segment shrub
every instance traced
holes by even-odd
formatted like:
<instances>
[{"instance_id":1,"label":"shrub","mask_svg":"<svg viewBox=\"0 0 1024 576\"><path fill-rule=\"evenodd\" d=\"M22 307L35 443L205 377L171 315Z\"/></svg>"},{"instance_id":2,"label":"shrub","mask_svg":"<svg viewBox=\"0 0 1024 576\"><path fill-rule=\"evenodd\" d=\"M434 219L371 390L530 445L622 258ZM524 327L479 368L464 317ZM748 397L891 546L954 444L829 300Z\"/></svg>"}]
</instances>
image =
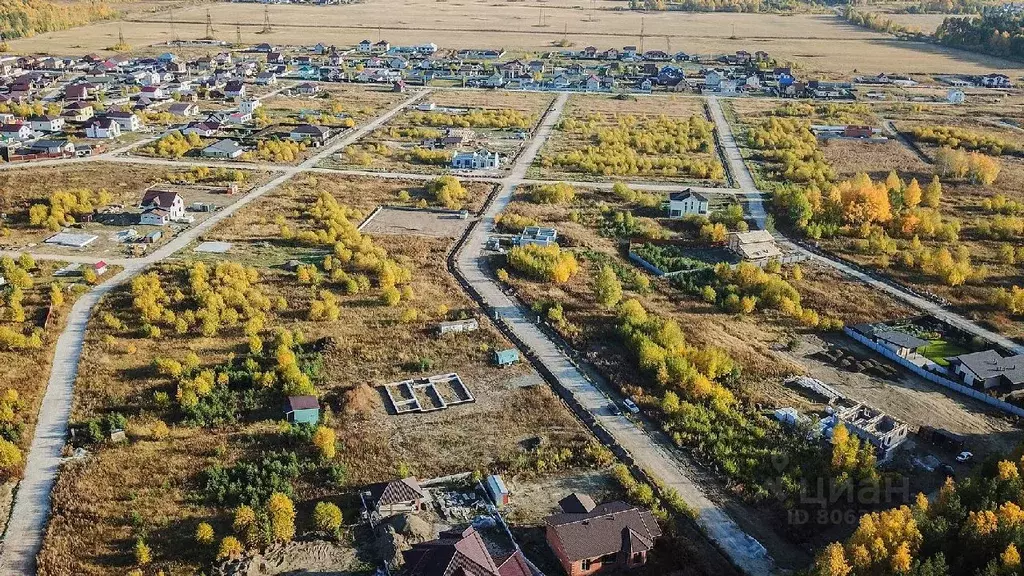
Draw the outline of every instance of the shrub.
<instances>
[{"instance_id":1,"label":"shrub","mask_svg":"<svg viewBox=\"0 0 1024 576\"><path fill-rule=\"evenodd\" d=\"M566 282L579 271L579 266L574 256L569 252L561 250L559 246L553 244L545 246L531 244L526 246L512 248L508 254L509 264L518 271L538 280L560 283Z\"/></svg>"},{"instance_id":2,"label":"shrub","mask_svg":"<svg viewBox=\"0 0 1024 576\"><path fill-rule=\"evenodd\" d=\"M267 507L273 539L279 542L286 542L292 540L295 533L295 515L294 506L290 498L285 494L278 492L274 492L270 497L267 504Z\"/></svg>"},{"instance_id":3,"label":"shrub","mask_svg":"<svg viewBox=\"0 0 1024 576\"><path fill-rule=\"evenodd\" d=\"M318 426L313 435L312 441L317 450L320 457L325 460L330 460L334 458L336 453L336 438L334 430L325 426Z\"/></svg>"},{"instance_id":4,"label":"shrub","mask_svg":"<svg viewBox=\"0 0 1024 576\"><path fill-rule=\"evenodd\" d=\"M243 555L244 550L239 540L236 537L228 536L223 538L220 545L217 557L218 560L234 560L239 558Z\"/></svg>"},{"instance_id":5,"label":"shrub","mask_svg":"<svg viewBox=\"0 0 1024 576\"><path fill-rule=\"evenodd\" d=\"M147 566L152 560L150 547L145 542L142 537L136 539L136 542L134 546L134 555L136 564L143 566Z\"/></svg>"},{"instance_id":6,"label":"shrub","mask_svg":"<svg viewBox=\"0 0 1024 576\"><path fill-rule=\"evenodd\" d=\"M531 190L529 198L532 202L540 204L569 204L575 199L575 189L570 185L563 182L536 186Z\"/></svg>"},{"instance_id":7,"label":"shrub","mask_svg":"<svg viewBox=\"0 0 1024 576\"><path fill-rule=\"evenodd\" d=\"M314 522L318 530L331 534L337 537L339 534L343 519L341 511L337 505L327 502L318 502L314 510Z\"/></svg>"},{"instance_id":8,"label":"shrub","mask_svg":"<svg viewBox=\"0 0 1024 576\"><path fill-rule=\"evenodd\" d=\"M197 543L204 545L209 545L213 543L215 536L212 526L208 523L202 522L197 527L195 534L195 539Z\"/></svg>"}]
</instances>

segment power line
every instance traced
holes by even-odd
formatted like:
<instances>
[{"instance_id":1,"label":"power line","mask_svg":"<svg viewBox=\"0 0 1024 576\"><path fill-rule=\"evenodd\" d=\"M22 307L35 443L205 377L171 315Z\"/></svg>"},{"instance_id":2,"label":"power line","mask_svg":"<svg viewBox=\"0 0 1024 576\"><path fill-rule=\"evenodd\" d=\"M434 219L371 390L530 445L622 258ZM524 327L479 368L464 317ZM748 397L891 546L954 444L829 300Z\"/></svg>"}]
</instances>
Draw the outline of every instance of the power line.
<instances>
[{"instance_id":1,"label":"power line","mask_svg":"<svg viewBox=\"0 0 1024 576\"><path fill-rule=\"evenodd\" d=\"M210 40L214 39L214 34L215 30L213 26L211 14L209 10L207 10L206 15L206 39Z\"/></svg>"},{"instance_id":2,"label":"power line","mask_svg":"<svg viewBox=\"0 0 1024 576\"><path fill-rule=\"evenodd\" d=\"M262 31L263 34L268 34L272 32L269 11L269 6L265 4L264 17L264 23Z\"/></svg>"}]
</instances>

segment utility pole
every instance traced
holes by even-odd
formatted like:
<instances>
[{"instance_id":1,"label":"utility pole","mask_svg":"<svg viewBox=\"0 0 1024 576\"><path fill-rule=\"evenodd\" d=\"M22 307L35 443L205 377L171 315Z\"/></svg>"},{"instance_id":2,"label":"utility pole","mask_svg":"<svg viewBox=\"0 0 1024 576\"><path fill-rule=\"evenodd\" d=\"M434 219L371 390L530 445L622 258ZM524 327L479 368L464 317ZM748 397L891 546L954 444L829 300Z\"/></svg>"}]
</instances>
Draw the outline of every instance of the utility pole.
<instances>
[{"instance_id":1,"label":"utility pole","mask_svg":"<svg viewBox=\"0 0 1024 576\"><path fill-rule=\"evenodd\" d=\"M567 37L568 32L567 29L568 25L566 21L564 24L563 37L563 43L565 46L569 46L568 35Z\"/></svg>"},{"instance_id":2,"label":"utility pole","mask_svg":"<svg viewBox=\"0 0 1024 576\"><path fill-rule=\"evenodd\" d=\"M240 24L236 22L236 45L238 46L242 46L242 40Z\"/></svg>"},{"instance_id":3,"label":"utility pole","mask_svg":"<svg viewBox=\"0 0 1024 576\"><path fill-rule=\"evenodd\" d=\"M206 39L211 40L215 39L213 35L215 31L212 22L212 18L209 10L207 10L206 15Z\"/></svg>"},{"instance_id":4,"label":"utility pole","mask_svg":"<svg viewBox=\"0 0 1024 576\"><path fill-rule=\"evenodd\" d=\"M671 37L668 35L665 36L666 46L666 52L670 55L672 54L671 41Z\"/></svg>"},{"instance_id":5,"label":"utility pole","mask_svg":"<svg viewBox=\"0 0 1024 576\"><path fill-rule=\"evenodd\" d=\"M169 16L171 32L174 37L175 42L180 40L175 26L174 19L174 12L173 8L169 10Z\"/></svg>"},{"instance_id":6,"label":"utility pole","mask_svg":"<svg viewBox=\"0 0 1024 576\"><path fill-rule=\"evenodd\" d=\"M590 21L590 22L594 22L595 20L594 15L596 4L596 0L591 0Z\"/></svg>"},{"instance_id":7,"label":"utility pole","mask_svg":"<svg viewBox=\"0 0 1024 576\"><path fill-rule=\"evenodd\" d=\"M118 48L122 49L127 46L126 42L125 41L123 33L123 29L119 26L119 33Z\"/></svg>"},{"instance_id":8,"label":"utility pole","mask_svg":"<svg viewBox=\"0 0 1024 576\"><path fill-rule=\"evenodd\" d=\"M272 32L269 11L269 5L265 5L264 16L264 23L262 33L264 34L268 34Z\"/></svg>"}]
</instances>

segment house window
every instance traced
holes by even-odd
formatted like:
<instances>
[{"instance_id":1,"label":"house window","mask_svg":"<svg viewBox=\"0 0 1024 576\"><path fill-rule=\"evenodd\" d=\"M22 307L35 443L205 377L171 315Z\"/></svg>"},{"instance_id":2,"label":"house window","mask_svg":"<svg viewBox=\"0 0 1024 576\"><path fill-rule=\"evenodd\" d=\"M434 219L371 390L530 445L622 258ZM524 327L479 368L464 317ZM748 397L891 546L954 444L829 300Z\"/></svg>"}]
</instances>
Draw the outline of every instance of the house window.
<instances>
[{"instance_id":1,"label":"house window","mask_svg":"<svg viewBox=\"0 0 1024 576\"><path fill-rule=\"evenodd\" d=\"M581 563L581 569L584 570L588 570L591 568L592 564L592 559L584 559Z\"/></svg>"},{"instance_id":2,"label":"house window","mask_svg":"<svg viewBox=\"0 0 1024 576\"><path fill-rule=\"evenodd\" d=\"M643 553L639 552L633 554L632 559L632 563L634 564L638 564L642 563L644 559L643 557Z\"/></svg>"}]
</instances>

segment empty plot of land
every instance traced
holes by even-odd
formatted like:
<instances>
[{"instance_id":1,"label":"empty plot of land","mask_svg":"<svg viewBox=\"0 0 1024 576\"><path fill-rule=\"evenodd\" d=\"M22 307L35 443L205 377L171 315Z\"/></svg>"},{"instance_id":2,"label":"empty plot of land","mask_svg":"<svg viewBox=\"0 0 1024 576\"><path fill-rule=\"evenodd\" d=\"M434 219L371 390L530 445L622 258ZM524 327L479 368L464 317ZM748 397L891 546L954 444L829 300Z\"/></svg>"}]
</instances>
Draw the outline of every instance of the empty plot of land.
<instances>
[{"instance_id":1,"label":"empty plot of land","mask_svg":"<svg viewBox=\"0 0 1024 576\"><path fill-rule=\"evenodd\" d=\"M468 224L468 220L461 218L458 212L422 209L388 208L381 209L371 216L363 226L362 231L371 234L400 235L411 235L437 237L458 237L465 229Z\"/></svg>"}]
</instances>

